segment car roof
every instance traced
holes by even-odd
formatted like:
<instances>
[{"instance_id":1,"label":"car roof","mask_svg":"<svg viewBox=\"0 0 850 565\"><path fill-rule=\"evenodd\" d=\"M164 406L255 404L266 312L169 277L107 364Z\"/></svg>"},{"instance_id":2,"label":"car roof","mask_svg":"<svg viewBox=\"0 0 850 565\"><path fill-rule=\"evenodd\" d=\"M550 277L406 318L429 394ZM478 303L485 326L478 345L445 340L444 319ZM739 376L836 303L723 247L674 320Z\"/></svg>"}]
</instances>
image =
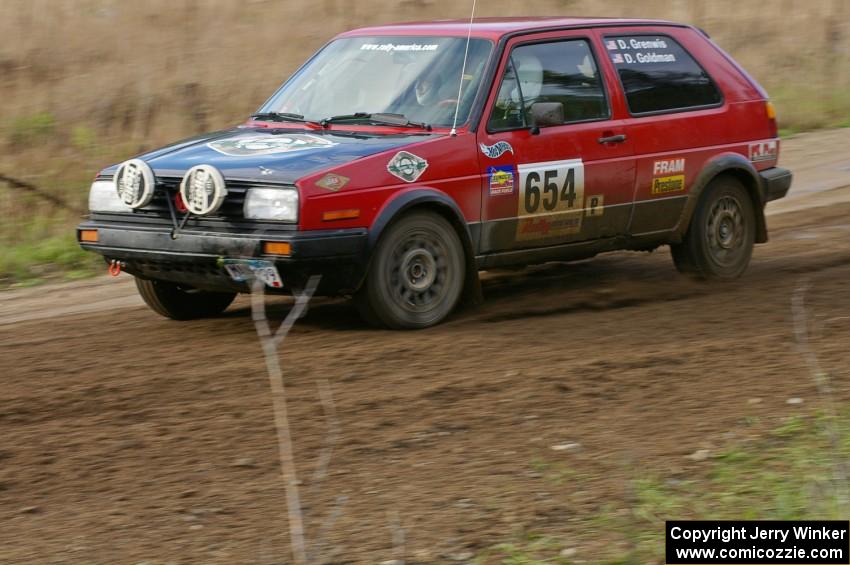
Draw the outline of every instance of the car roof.
<instances>
[{"instance_id":1,"label":"car roof","mask_svg":"<svg viewBox=\"0 0 850 565\"><path fill-rule=\"evenodd\" d=\"M531 32L557 28L641 26L648 25L687 27L683 24L662 20L613 18L551 17L514 17L510 18L475 18L471 28L471 36L497 39L504 35L520 32ZM436 35L465 36L469 31L469 20L435 20L399 23L361 28L345 32L339 36L389 35Z\"/></svg>"}]
</instances>

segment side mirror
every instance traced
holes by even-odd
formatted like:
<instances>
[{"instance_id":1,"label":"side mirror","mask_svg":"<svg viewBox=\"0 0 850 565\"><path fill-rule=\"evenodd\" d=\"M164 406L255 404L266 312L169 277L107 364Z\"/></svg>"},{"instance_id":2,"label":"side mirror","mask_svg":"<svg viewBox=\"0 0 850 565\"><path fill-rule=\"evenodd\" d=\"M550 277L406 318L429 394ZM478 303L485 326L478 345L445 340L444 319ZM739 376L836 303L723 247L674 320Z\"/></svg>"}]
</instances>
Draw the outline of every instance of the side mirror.
<instances>
[{"instance_id":1,"label":"side mirror","mask_svg":"<svg viewBox=\"0 0 850 565\"><path fill-rule=\"evenodd\" d=\"M530 112L534 127L544 127L560 125L564 124L564 107L562 103L558 102L536 102L531 105Z\"/></svg>"}]
</instances>

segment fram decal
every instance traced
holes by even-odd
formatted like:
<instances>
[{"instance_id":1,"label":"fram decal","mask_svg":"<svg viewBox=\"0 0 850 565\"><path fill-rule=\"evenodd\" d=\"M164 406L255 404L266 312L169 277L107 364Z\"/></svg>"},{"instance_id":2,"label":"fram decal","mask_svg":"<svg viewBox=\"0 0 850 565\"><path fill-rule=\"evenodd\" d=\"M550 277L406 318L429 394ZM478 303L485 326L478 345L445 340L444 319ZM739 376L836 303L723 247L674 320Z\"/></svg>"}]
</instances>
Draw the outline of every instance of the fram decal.
<instances>
[{"instance_id":1,"label":"fram decal","mask_svg":"<svg viewBox=\"0 0 850 565\"><path fill-rule=\"evenodd\" d=\"M482 153L486 156L493 159L497 158L507 152L514 153L514 151L510 143L504 141L500 141L490 146L480 142L479 146Z\"/></svg>"},{"instance_id":2,"label":"fram decal","mask_svg":"<svg viewBox=\"0 0 850 565\"><path fill-rule=\"evenodd\" d=\"M778 146L776 140L770 140L749 144L749 157L750 161L755 162L771 160L776 159Z\"/></svg>"},{"instance_id":3,"label":"fram decal","mask_svg":"<svg viewBox=\"0 0 850 565\"><path fill-rule=\"evenodd\" d=\"M400 151L388 162L387 167L388 172L397 177L409 183L415 182L422 174L428 166L428 162L424 159L406 151Z\"/></svg>"},{"instance_id":4,"label":"fram decal","mask_svg":"<svg viewBox=\"0 0 850 565\"><path fill-rule=\"evenodd\" d=\"M210 142L207 146L220 153L230 156L248 156L267 155L314 149L325 149L337 145L337 143L310 134L289 134L276 136L260 135L246 135Z\"/></svg>"},{"instance_id":5,"label":"fram decal","mask_svg":"<svg viewBox=\"0 0 850 565\"><path fill-rule=\"evenodd\" d=\"M686 158L674 158L653 161L653 176L651 188L651 194L655 195L683 191L685 188L685 178Z\"/></svg>"},{"instance_id":6,"label":"fram decal","mask_svg":"<svg viewBox=\"0 0 850 565\"><path fill-rule=\"evenodd\" d=\"M492 166L487 169L489 184L489 195L499 195L510 194L514 193L515 179L514 166Z\"/></svg>"},{"instance_id":7,"label":"fram decal","mask_svg":"<svg viewBox=\"0 0 850 565\"><path fill-rule=\"evenodd\" d=\"M657 176L665 174L682 173L685 171L686 160L683 158L658 160L653 163L653 176Z\"/></svg>"}]
</instances>

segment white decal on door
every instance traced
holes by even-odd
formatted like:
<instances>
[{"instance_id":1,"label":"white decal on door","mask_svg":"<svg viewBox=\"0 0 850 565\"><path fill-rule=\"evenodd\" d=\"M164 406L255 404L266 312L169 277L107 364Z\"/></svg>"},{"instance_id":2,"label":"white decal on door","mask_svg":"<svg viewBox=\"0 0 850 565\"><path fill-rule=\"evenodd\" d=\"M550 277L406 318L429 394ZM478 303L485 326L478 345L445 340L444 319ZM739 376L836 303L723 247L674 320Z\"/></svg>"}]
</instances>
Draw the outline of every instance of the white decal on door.
<instances>
[{"instance_id":1,"label":"white decal on door","mask_svg":"<svg viewBox=\"0 0 850 565\"><path fill-rule=\"evenodd\" d=\"M518 218L516 238L520 241L527 240L553 238L580 232L583 215L584 195L584 168L581 159L523 164L518 166L519 179Z\"/></svg>"}]
</instances>

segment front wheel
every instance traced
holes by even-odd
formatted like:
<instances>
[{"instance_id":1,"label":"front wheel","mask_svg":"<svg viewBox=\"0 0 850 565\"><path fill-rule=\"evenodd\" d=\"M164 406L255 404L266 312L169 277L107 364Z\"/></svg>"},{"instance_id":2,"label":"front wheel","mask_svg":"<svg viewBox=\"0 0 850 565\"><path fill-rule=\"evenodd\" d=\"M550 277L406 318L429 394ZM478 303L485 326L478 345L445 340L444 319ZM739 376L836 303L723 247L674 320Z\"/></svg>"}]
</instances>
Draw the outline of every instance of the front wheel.
<instances>
[{"instance_id":1,"label":"front wheel","mask_svg":"<svg viewBox=\"0 0 850 565\"><path fill-rule=\"evenodd\" d=\"M430 212L412 212L393 223L381 237L375 249L364 284L355 297L355 302L363 318L372 324L397 329L418 329L435 325L448 316L458 302L463 287L465 274L464 250L458 234L444 217Z\"/></svg>"},{"instance_id":2,"label":"front wheel","mask_svg":"<svg viewBox=\"0 0 850 565\"><path fill-rule=\"evenodd\" d=\"M141 279L137 277L135 281L139 293L147 305L154 311L162 316L176 320L189 320L214 316L223 312L234 300L236 293L226 292L211 292L199 290L164 281Z\"/></svg>"},{"instance_id":3,"label":"front wheel","mask_svg":"<svg viewBox=\"0 0 850 565\"><path fill-rule=\"evenodd\" d=\"M746 189L738 180L730 177L721 177L709 183L700 199L687 232L681 243L671 245L672 256L678 271L704 279L728 280L740 277L749 265L755 240L756 220L752 201Z\"/></svg>"}]
</instances>

